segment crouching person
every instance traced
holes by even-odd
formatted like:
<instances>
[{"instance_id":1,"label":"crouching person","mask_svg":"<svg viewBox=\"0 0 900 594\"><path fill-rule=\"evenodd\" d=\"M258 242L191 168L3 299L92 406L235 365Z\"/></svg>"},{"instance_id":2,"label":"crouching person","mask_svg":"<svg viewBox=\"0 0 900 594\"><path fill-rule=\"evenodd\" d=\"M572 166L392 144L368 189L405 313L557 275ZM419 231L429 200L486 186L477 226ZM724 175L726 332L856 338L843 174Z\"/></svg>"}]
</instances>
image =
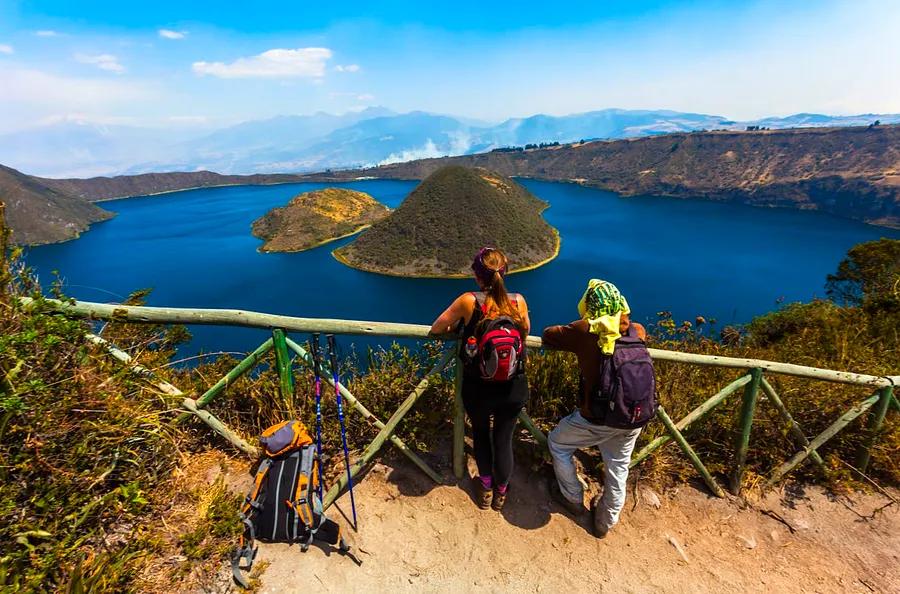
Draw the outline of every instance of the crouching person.
<instances>
[{"instance_id":1,"label":"crouching person","mask_svg":"<svg viewBox=\"0 0 900 594\"><path fill-rule=\"evenodd\" d=\"M601 452L604 464L603 493L591 503L594 535L602 539L617 522L626 497L626 482L632 452L641 429L656 414L657 402L652 361L644 344L647 331L639 324L630 322L628 304L617 288L608 282L592 278L578 306L581 319L567 325L547 327L543 333L543 346L547 348L576 353L580 370L580 390L578 408L562 420L549 436L549 446L556 478L550 484L552 496L576 517L585 513L583 488L578 478L573 459L576 450L596 446Z\"/></svg>"}]
</instances>

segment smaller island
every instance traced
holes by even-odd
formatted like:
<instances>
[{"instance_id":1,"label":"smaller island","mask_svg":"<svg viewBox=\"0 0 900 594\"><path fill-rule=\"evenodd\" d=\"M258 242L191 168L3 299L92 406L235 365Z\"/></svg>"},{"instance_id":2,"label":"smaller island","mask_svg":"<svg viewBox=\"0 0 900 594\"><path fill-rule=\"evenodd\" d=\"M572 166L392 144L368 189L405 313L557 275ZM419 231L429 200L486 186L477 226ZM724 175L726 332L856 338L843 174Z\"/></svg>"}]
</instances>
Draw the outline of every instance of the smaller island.
<instances>
[{"instance_id":1,"label":"smaller island","mask_svg":"<svg viewBox=\"0 0 900 594\"><path fill-rule=\"evenodd\" d=\"M343 188L326 188L297 195L284 207L276 207L252 223L252 234L265 242L259 249L263 252L296 252L310 249L359 232L389 215L391 210L366 193Z\"/></svg>"}]
</instances>

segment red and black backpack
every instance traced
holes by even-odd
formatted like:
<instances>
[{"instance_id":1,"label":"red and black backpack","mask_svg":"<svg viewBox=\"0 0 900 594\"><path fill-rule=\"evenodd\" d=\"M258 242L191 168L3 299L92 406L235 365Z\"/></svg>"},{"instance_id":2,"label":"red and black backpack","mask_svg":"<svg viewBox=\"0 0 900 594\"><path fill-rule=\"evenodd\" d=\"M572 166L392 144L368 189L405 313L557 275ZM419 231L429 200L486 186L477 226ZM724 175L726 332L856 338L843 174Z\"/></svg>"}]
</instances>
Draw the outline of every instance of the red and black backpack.
<instances>
[{"instance_id":1,"label":"red and black backpack","mask_svg":"<svg viewBox=\"0 0 900 594\"><path fill-rule=\"evenodd\" d=\"M481 315L475 327L474 337L477 345L477 351L471 354L471 364L477 367L481 379L490 382L503 382L511 380L524 371L525 339L521 330L512 318L508 316L487 317L488 313L484 293L473 293ZM512 295L509 300L517 306L516 295Z\"/></svg>"}]
</instances>

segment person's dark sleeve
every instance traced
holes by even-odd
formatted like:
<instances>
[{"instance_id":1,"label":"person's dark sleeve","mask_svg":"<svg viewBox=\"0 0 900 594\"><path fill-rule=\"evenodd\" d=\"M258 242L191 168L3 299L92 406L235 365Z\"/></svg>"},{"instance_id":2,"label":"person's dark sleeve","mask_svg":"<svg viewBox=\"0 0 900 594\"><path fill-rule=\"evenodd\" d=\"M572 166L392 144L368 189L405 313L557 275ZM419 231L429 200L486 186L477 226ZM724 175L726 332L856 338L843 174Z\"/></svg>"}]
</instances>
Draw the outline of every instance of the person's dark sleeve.
<instances>
[{"instance_id":1,"label":"person's dark sleeve","mask_svg":"<svg viewBox=\"0 0 900 594\"><path fill-rule=\"evenodd\" d=\"M571 323L566 325L558 325L545 328L542 334L542 343L544 348L574 352L576 352L577 338L580 334Z\"/></svg>"}]
</instances>

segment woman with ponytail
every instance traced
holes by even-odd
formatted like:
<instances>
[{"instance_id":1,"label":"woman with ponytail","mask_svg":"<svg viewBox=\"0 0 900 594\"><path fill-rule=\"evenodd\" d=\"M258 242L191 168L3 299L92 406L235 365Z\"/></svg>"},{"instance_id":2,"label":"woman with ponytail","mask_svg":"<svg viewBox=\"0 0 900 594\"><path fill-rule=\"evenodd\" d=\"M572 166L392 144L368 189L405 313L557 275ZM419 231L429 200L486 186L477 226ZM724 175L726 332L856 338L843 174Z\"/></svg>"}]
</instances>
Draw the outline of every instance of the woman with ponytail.
<instances>
[{"instance_id":1,"label":"woman with ponytail","mask_svg":"<svg viewBox=\"0 0 900 594\"><path fill-rule=\"evenodd\" d=\"M509 381L490 381L483 379L482 373L464 344L459 356L465 362L462 391L464 406L473 428L473 447L479 475L475 481L476 501L480 508L501 510L507 497L509 479L513 470L512 438L518 415L527 402L529 393L524 368L524 356ZM508 265L506 256L500 250L487 247L479 251L472 264L475 279L481 291L463 293L436 319L431 328L432 334L443 335L459 332L461 323L463 338L476 337L489 321L502 317L512 321L524 341L530 329L527 304L521 295L507 293L504 280Z\"/></svg>"}]
</instances>

